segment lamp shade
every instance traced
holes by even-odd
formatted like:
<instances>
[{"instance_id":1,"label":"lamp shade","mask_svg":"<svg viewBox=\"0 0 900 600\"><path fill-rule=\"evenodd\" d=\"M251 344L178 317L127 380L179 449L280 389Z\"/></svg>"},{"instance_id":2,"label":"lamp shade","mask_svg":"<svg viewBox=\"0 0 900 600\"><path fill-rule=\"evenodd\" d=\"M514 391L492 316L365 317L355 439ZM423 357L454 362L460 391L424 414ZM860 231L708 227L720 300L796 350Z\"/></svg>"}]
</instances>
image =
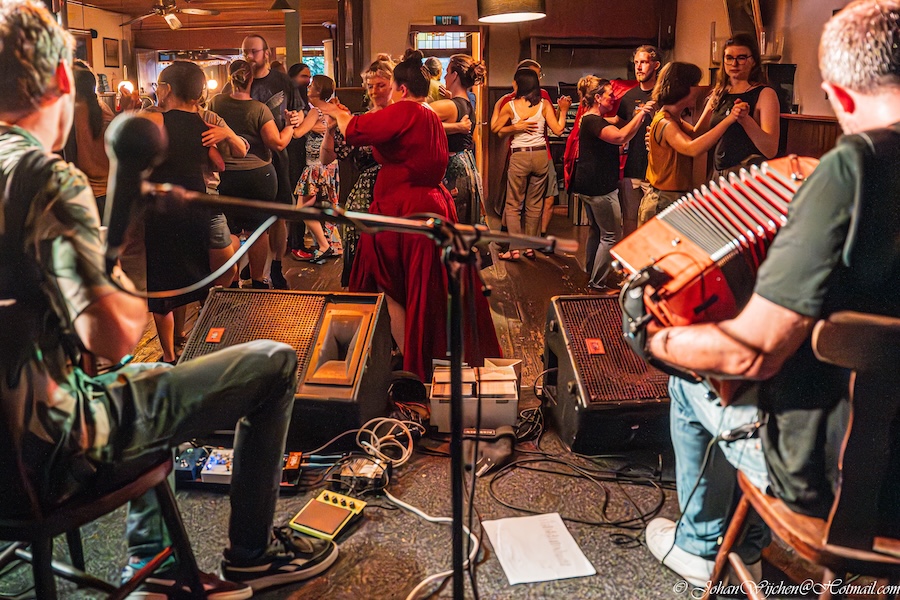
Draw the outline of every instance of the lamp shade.
<instances>
[{"instance_id":1,"label":"lamp shade","mask_svg":"<svg viewBox=\"0 0 900 600\"><path fill-rule=\"evenodd\" d=\"M289 12L297 10L290 4L289 0L274 0L274 1L269 9L271 11L276 11Z\"/></svg>"},{"instance_id":2,"label":"lamp shade","mask_svg":"<svg viewBox=\"0 0 900 600\"><path fill-rule=\"evenodd\" d=\"M546 0L477 0L479 21L485 23L508 23L528 21L540 19L546 17Z\"/></svg>"}]
</instances>

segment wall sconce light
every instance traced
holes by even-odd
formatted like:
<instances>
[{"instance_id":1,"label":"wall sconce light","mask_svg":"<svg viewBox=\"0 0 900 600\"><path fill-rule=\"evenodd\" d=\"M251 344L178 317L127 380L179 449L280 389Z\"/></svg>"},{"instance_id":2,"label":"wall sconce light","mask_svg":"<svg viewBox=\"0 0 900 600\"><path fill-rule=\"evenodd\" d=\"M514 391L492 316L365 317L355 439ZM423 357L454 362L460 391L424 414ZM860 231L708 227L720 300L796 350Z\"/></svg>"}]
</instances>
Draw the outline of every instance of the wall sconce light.
<instances>
[{"instance_id":1,"label":"wall sconce light","mask_svg":"<svg viewBox=\"0 0 900 600\"><path fill-rule=\"evenodd\" d=\"M479 21L483 23L510 23L536 20L546 17L546 5L545 0L477 0Z\"/></svg>"}]
</instances>

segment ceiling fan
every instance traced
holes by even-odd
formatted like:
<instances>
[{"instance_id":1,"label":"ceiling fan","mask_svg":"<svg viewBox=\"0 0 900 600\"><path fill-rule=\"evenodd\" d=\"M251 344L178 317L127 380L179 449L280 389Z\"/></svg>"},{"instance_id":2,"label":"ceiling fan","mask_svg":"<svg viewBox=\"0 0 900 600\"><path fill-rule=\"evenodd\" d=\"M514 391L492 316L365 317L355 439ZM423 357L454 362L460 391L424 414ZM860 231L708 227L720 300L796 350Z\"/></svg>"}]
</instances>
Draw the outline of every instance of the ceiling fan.
<instances>
[{"instance_id":1,"label":"ceiling fan","mask_svg":"<svg viewBox=\"0 0 900 600\"><path fill-rule=\"evenodd\" d=\"M160 0L151 7L148 13L130 20L122 24L123 27L143 20L152 16L161 16L172 30L176 30L182 27L182 23L178 18L176 13L192 15L201 15L214 16L220 14L220 11L212 9L192 8L177 8L175 0Z\"/></svg>"}]
</instances>

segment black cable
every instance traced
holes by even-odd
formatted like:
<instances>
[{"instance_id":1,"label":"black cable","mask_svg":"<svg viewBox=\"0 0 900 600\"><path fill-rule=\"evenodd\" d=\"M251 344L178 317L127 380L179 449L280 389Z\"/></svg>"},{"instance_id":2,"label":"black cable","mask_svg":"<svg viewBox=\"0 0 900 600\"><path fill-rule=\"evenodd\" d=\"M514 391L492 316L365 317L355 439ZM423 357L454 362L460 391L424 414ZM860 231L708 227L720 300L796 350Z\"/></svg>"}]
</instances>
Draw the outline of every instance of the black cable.
<instances>
[{"instance_id":1,"label":"black cable","mask_svg":"<svg viewBox=\"0 0 900 600\"><path fill-rule=\"evenodd\" d=\"M640 529L644 519L651 518L660 512L665 501L665 494L662 488L655 482L646 478L624 478L628 483L648 485L656 489L658 493L657 499L652 507L642 511L629 496L629 500L639 516L631 518L614 520L607 517L607 509L609 502L609 493L599 477L584 468L569 461L554 457L536 457L517 460L501 468L492 479L489 486L489 493L496 502L511 509L531 514L542 514L547 510L534 510L528 507L514 504L501 499L494 488L498 482L509 475L516 468L526 468L556 476L584 478L600 490L603 497L600 503L601 520L592 520L561 516L565 520L573 522L604 527L615 527L627 529ZM570 473L530 466L542 463L556 464L574 471ZM616 481L623 478L613 475L606 480Z\"/></svg>"},{"instance_id":2,"label":"black cable","mask_svg":"<svg viewBox=\"0 0 900 600\"><path fill-rule=\"evenodd\" d=\"M718 435L710 440L706 448L697 479L692 488L684 504L685 509L689 506L691 500L699 487L705 471L708 466L712 451L719 440ZM674 541L672 545L660 561L661 564L665 564L665 561L675 546ZM677 536L677 530L682 520L683 512L675 522L675 531Z\"/></svg>"}]
</instances>

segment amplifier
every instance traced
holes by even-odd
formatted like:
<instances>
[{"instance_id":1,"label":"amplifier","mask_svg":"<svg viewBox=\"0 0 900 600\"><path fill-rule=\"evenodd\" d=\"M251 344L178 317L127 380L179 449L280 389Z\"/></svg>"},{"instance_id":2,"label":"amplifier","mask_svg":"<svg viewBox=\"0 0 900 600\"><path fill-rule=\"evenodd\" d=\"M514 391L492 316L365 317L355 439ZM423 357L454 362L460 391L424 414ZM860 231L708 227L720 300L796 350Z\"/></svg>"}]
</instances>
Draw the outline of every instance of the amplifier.
<instances>
[{"instance_id":1,"label":"amplifier","mask_svg":"<svg viewBox=\"0 0 900 600\"><path fill-rule=\"evenodd\" d=\"M559 296L552 298L545 329L544 367L547 371L544 380L545 411L563 442L575 452L588 454L607 450L647 446L668 441L668 413L667 376L648 365L633 353L622 337L622 314L616 297L600 296Z\"/></svg>"},{"instance_id":2,"label":"amplifier","mask_svg":"<svg viewBox=\"0 0 900 600\"><path fill-rule=\"evenodd\" d=\"M370 419L388 413L388 386L390 381L391 337L386 303L383 294L362 294L213 288L210 293L187 342L181 361L187 361L225 347L259 339L268 339L288 344L296 350L298 359L298 379L293 416L288 435L287 450L311 451L344 431L357 428Z\"/></svg>"}]
</instances>

